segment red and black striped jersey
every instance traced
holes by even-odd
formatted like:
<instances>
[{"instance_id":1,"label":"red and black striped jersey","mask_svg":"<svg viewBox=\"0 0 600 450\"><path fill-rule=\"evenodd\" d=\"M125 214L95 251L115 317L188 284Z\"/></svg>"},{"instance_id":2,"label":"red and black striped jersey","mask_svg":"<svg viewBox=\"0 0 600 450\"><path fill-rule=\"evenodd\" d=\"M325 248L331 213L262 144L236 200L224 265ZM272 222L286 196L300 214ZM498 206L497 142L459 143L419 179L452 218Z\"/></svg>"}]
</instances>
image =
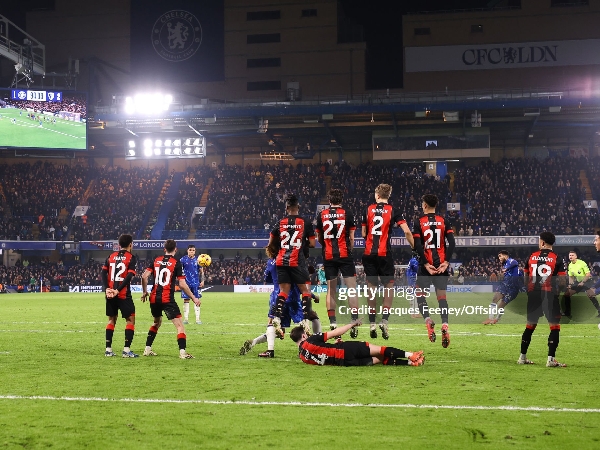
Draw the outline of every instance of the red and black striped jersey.
<instances>
[{"instance_id":1,"label":"red and black striped jersey","mask_svg":"<svg viewBox=\"0 0 600 450\"><path fill-rule=\"evenodd\" d=\"M344 365L344 359L345 353L341 343L331 344L327 344L327 333L319 333L308 337L299 347L299 358L305 363L315 365L335 365L340 366Z\"/></svg>"},{"instance_id":2,"label":"red and black striped jersey","mask_svg":"<svg viewBox=\"0 0 600 450\"><path fill-rule=\"evenodd\" d=\"M136 273L137 257L125 250L119 250L121 251L111 253L103 265L102 270L107 272L108 287L115 290L125 279L130 272L134 277ZM120 290L117 297L120 299L131 298L130 283L129 283Z\"/></svg>"},{"instance_id":3,"label":"red and black striped jersey","mask_svg":"<svg viewBox=\"0 0 600 450\"><path fill-rule=\"evenodd\" d=\"M294 216L290 215L281 219L271 232L271 237L279 243L279 251L276 257L276 265L281 266L296 267L305 265L305 256L302 250L305 240L315 238L315 234L311 223L306 221L301 216Z\"/></svg>"},{"instance_id":4,"label":"red and black striped jersey","mask_svg":"<svg viewBox=\"0 0 600 450\"><path fill-rule=\"evenodd\" d=\"M453 233L453 229L449 225L447 221L444 217L432 213L421 216L414 224L413 235L414 239L420 239L423 247L424 256L426 261L422 261L421 264L429 263L435 267L439 267L441 263L448 260L446 241L446 236Z\"/></svg>"},{"instance_id":5,"label":"red and black striped jersey","mask_svg":"<svg viewBox=\"0 0 600 450\"><path fill-rule=\"evenodd\" d=\"M316 231L323 236L324 245L322 250L324 260L331 260L341 258L352 257L352 253L350 239L350 231L356 228L352 213L342 208L333 207L329 207L320 212L317 219Z\"/></svg>"},{"instance_id":6,"label":"red and black striped jersey","mask_svg":"<svg viewBox=\"0 0 600 450\"><path fill-rule=\"evenodd\" d=\"M150 303L165 303L176 302L174 297L176 280L185 280L185 276L180 262L173 255L164 255L156 258L150 266L146 268L146 271L152 272L154 276L154 283L150 297Z\"/></svg>"},{"instance_id":7,"label":"red and black striped jersey","mask_svg":"<svg viewBox=\"0 0 600 450\"><path fill-rule=\"evenodd\" d=\"M557 282L559 276L566 276L566 271L563 259L558 257L558 255L551 250L547 249L543 249L532 253L528 259L524 271L525 276L528 277L527 292L537 291L556 292Z\"/></svg>"},{"instance_id":8,"label":"red and black striped jersey","mask_svg":"<svg viewBox=\"0 0 600 450\"><path fill-rule=\"evenodd\" d=\"M366 226L365 250L363 255L374 256L386 256L391 254L391 244L390 240L392 232L392 228L394 224L399 226L406 223L402 215L397 209L386 203L379 203L368 206L366 213L362 218L362 226Z\"/></svg>"}]
</instances>

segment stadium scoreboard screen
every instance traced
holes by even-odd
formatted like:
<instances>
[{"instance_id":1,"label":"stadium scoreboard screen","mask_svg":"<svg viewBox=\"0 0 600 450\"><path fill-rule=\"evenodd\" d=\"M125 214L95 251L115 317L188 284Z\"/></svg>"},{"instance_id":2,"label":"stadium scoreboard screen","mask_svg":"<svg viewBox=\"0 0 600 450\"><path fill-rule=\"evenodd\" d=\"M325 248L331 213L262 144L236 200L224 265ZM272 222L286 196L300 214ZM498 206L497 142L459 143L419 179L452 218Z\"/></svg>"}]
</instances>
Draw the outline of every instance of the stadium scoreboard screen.
<instances>
[{"instance_id":1,"label":"stadium scoreboard screen","mask_svg":"<svg viewBox=\"0 0 600 450\"><path fill-rule=\"evenodd\" d=\"M51 91L37 90L21 90L13 89L11 92L11 99L14 100L37 101L38 102L61 102L63 98L62 92Z\"/></svg>"},{"instance_id":2,"label":"stadium scoreboard screen","mask_svg":"<svg viewBox=\"0 0 600 450\"><path fill-rule=\"evenodd\" d=\"M36 149L57 150L87 150L87 97L85 93L38 89L0 89L0 148Z\"/></svg>"}]
</instances>

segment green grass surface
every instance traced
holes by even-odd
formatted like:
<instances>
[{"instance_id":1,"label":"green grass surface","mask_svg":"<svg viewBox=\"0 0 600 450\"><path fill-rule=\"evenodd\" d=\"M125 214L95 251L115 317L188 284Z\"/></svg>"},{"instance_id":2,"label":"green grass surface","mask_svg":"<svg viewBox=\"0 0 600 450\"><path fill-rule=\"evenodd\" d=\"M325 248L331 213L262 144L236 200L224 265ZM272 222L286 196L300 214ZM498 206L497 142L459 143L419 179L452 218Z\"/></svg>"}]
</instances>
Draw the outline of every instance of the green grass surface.
<instances>
[{"instance_id":1,"label":"green grass surface","mask_svg":"<svg viewBox=\"0 0 600 450\"><path fill-rule=\"evenodd\" d=\"M245 356L237 355L243 342L264 332L267 297L261 294L220 294L207 292L203 297L202 325L187 325L188 349L197 359L179 360L174 326L166 322L159 332L154 347L159 357L130 359L104 357L104 300L101 294L12 294L0 296L0 448L157 448L261 448L274 447L337 448L516 448L600 448L600 390L599 331L595 324L564 324L557 359L570 365L563 369L545 368L548 327L541 324L535 332L528 356L538 365L516 366L523 324L502 324L487 328L478 324L451 324L452 340L450 348L428 342L422 320L403 319L392 324L390 341L378 339L371 342L427 352L424 367L318 367L305 365L298 359L296 346L288 339L276 342L276 359L256 358L264 345ZM137 314L136 335L132 349L141 353L150 322L149 307L136 300ZM118 320L113 348L120 353L123 339L124 321ZM490 294L471 294L469 303L489 304ZM468 297L449 294L450 306ZM362 326L358 338L367 339L368 327ZM327 320L323 302L315 308Z\"/></svg>"},{"instance_id":2,"label":"green grass surface","mask_svg":"<svg viewBox=\"0 0 600 450\"><path fill-rule=\"evenodd\" d=\"M39 127L39 121L30 120L27 116L27 111L13 108L0 109L0 146L30 148L49 148L86 150L86 124L64 120L57 117L56 124L49 122L43 122L42 127ZM11 122L12 118L16 119L16 123Z\"/></svg>"}]
</instances>

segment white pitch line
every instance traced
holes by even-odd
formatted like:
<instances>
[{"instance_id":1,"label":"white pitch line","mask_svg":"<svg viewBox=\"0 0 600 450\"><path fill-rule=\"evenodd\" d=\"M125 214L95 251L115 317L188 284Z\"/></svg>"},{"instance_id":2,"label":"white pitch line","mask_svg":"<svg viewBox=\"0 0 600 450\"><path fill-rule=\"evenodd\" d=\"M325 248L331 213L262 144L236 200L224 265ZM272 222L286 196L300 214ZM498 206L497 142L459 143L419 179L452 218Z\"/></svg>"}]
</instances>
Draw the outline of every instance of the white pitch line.
<instances>
[{"instance_id":1,"label":"white pitch line","mask_svg":"<svg viewBox=\"0 0 600 450\"><path fill-rule=\"evenodd\" d=\"M544 412L573 413L600 413L600 408L564 408L531 406L527 407L513 406L450 405L406 404L351 403L306 402L296 401L289 402L242 400L231 400L155 399L117 398L87 397L24 396L16 395L0 395L0 400L39 400L62 401L97 402L135 403L178 404L236 405L251 406L301 406L353 408L379 408L402 409L425 409L448 410L470 410L503 411Z\"/></svg>"}]
</instances>

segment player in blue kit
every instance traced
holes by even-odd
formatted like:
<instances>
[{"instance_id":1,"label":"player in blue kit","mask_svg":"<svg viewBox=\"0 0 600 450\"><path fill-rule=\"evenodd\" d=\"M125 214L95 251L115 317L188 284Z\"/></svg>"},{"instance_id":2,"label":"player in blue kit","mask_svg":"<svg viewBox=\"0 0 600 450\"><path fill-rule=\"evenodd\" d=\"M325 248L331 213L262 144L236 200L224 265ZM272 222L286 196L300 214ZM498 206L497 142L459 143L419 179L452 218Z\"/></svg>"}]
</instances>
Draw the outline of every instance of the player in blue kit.
<instances>
[{"instance_id":1,"label":"player in blue kit","mask_svg":"<svg viewBox=\"0 0 600 450\"><path fill-rule=\"evenodd\" d=\"M407 282L408 287L415 289L416 285L417 276L419 268L419 257L417 252L413 250L412 257L409 261L408 266L405 273L406 274ZM410 316L413 318L420 318L422 317L420 313L418 313L419 308L418 307L416 296L410 302L410 308L416 312Z\"/></svg>"},{"instance_id":2,"label":"player in blue kit","mask_svg":"<svg viewBox=\"0 0 600 450\"><path fill-rule=\"evenodd\" d=\"M185 277L186 282L192 293L199 299L202 298L201 289L204 285L204 269L199 265L195 255L196 249L194 244L188 245L187 254L180 259ZM184 306L183 310L184 316L184 324L189 324L189 307L190 299L182 290L181 297L184 301ZM194 307L196 318L196 324L201 324L200 315L200 306L193 305Z\"/></svg>"},{"instance_id":3,"label":"player in blue kit","mask_svg":"<svg viewBox=\"0 0 600 450\"><path fill-rule=\"evenodd\" d=\"M496 324L500 319L503 313L501 310L509 303L516 298L522 285L523 275L519 269L518 262L510 256L507 250L501 250L497 256L502 264L502 270L504 277L499 287L499 289L494 295L490 308L489 318L483 322L484 325L491 324Z\"/></svg>"},{"instance_id":4,"label":"player in blue kit","mask_svg":"<svg viewBox=\"0 0 600 450\"><path fill-rule=\"evenodd\" d=\"M264 274L264 281L268 284L273 283L274 290L270 295L269 312L268 317L269 319L266 332L258 336L254 339L245 341L240 351L240 355L245 355L256 345L262 343L267 342L267 350L259 354L258 357L270 358L274 358L274 352L275 338L284 339L285 333L285 328L291 326L291 321L297 324L301 323L304 319L300 291L294 283L284 304L281 319L281 332L278 334L273 325L273 320L275 311L277 304L277 299L280 290L278 281L276 261L277 252L268 247L266 252L269 259ZM321 324L317 314L314 310L310 309L307 319L311 321L313 333L321 333ZM310 295L314 301L318 303L319 299L314 293Z\"/></svg>"}]
</instances>

